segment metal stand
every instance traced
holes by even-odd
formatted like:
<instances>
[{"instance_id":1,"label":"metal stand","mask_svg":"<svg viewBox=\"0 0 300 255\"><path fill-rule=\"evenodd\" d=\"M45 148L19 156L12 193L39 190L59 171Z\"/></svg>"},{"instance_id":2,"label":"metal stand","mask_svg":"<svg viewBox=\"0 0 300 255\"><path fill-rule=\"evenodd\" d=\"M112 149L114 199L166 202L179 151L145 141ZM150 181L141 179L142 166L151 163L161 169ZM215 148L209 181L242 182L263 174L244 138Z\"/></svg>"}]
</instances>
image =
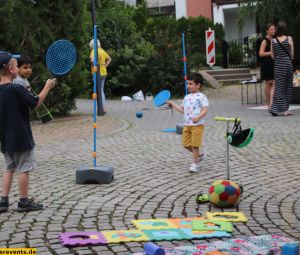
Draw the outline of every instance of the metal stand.
<instances>
[{"instance_id":1,"label":"metal stand","mask_svg":"<svg viewBox=\"0 0 300 255\"><path fill-rule=\"evenodd\" d=\"M226 136L226 166L225 177L226 180L230 180L230 174L229 157L229 143ZM229 131L229 122L235 122L236 118L217 117L213 118L217 121L226 121L226 135ZM239 117L237 120L237 122L239 122L241 121Z\"/></svg>"},{"instance_id":2,"label":"metal stand","mask_svg":"<svg viewBox=\"0 0 300 255\"><path fill-rule=\"evenodd\" d=\"M76 183L79 184L108 184L112 182L114 178L114 172L112 166L109 166L99 165L94 168L92 168L88 166L81 166L77 168L76 175Z\"/></svg>"},{"instance_id":3,"label":"metal stand","mask_svg":"<svg viewBox=\"0 0 300 255\"><path fill-rule=\"evenodd\" d=\"M97 73L99 73L99 66L97 54L97 27L98 26L94 25L94 61L92 69L93 69L93 99L94 103L93 126L93 132L94 140L92 156L93 158L93 167L85 166L81 166L77 168L76 173L76 184L108 184L112 182L114 178L114 170L112 166L102 165L96 165L96 147L97 149L96 143L97 139L96 134L97 134L96 130L97 126L97 98L101 98L102 95L97 95ZM91 0L92 6L93 19L95 19L95 5L94 0ZM98 93L101 94L101 90L98 89Z\"/></svg>"},{"instance_id":4,"label":"metal stand","mask_svg":"<svg viewBox=\"0 0 300 255\"><path fill-rule=\"evenodd\" d=\"M38 117L41 121L43 124L49 121L53 120L53 118L50 112L47 107L46 107L44 103L42 103L39 108L36 108L35 110ZM32 93L36 96L38 95L35 90L31 87L31 89Z\"/></svg>"},{"instance_id":5,"label":"metal stand","mask_svg":"<svg viewBox=\"0 0 300 255\"><path fill-rule=\"evenodd\" d=\"M260 80L256 80L258 81L242 81L241 84L241 103L244 104L244 86L246 86L246 104L249 104L249 86L253 85L255 90L255 102L256 106L259 102L258 100L257 85L259 85L260 89L260 104L262 104L262 81Z\"/></svg>"},{"instance_id":6,"label":"metal stand","mask_svg":"<svg viewBox=\"0 0 300 255\"><path fill-rule=\"evenodd\" d=\"M186 56L185 39L185 35L186 34L182 33L182 51L183 59L184 76L184 83L185 95L189 94L188 93L187 84L187 69L186 60L187 60ZM176 134L182 134L183 132L183 127L184 127L183 123L177 123L176 126Z\"/></svg>"},{"instance_id":7,"label":"metal stand","mask_svg":"<svg viewBox=\"0 0 300 255\"><path fill-rule=\"evenodd\" d=\"M177 123L176 126L176 134L182 134L183 133L183 129L184 125L183 123Z\"/></svg>"}]
</instances>

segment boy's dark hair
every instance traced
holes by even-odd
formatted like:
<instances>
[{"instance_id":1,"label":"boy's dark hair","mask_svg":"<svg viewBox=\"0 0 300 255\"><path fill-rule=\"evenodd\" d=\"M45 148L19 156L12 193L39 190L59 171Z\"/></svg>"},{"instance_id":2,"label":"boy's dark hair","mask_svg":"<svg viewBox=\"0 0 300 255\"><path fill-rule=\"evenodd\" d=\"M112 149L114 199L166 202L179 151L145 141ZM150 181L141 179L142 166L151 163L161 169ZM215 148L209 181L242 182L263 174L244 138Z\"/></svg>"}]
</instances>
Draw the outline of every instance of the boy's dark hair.
<instances>
[{"instance_id":1,"label":"boy's dark hair","mask_svg":"<svg viewBox=\"0 0 300 255\"><path fill-rule=\"evenodd\" d=\"M32 61L31 57L30 57L27 55L22 55L21 57L17 59L18 65L18 67L20 67L24 64L29 64L33 65L33 61Z\"/></svg>"},{"instance_id":2,"label":"boy's dark hair","mask_svg":"<svg viewBox=\"0 0 300 255\"><path fill-rule=\"evenodd\" d=\"M202 87L204 79L203 78L201 74L197 73L192 73L188 75L187 80L193 80L196 84L200 84Z\"/></svg>"}]
</instances>

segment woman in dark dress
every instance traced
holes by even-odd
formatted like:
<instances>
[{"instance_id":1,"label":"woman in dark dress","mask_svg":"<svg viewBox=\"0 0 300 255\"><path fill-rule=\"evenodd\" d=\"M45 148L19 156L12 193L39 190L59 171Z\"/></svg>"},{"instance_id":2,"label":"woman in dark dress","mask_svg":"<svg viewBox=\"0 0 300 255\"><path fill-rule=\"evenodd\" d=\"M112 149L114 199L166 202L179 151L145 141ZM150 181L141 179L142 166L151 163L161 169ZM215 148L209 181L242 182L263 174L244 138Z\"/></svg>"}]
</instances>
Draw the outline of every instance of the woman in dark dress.
<instances>
[{"instance_id":1,"label":"woman in dark dress","mask_svg":"<svg viewBox=\"0 0 300 255\"><path fill-rule=\"evenodd\" d=\"M267 102L268 110L270 110L274 93L274 84L273 80L274 76L274 61L271 56L271 41L275 34L276 30L275 26L273 23L269 23L266 27L266 36L263 40L261 44L259 52L259 56L261 59L260 64L261 62L261 80L265 80L265 97Z\"/></svg>"}]
</instances>

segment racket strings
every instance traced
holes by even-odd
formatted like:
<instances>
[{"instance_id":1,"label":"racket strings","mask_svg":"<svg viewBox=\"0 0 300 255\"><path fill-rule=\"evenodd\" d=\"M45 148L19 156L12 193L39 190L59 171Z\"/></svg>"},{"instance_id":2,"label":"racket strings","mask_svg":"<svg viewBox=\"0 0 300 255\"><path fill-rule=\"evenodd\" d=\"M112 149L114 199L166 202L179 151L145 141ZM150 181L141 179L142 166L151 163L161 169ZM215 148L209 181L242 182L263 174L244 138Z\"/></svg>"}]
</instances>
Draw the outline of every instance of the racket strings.
<instances>
[{"instance_id":1,"label":"racket strings","mask_svg":"<svg viewBox=\"0 0 300 255\"><path fill-rule=\"evenodd\" d=\"M58 40L50 46L47 52L46 59L46 63L49 70L52 74L57 75L63 75L67 73L71 70L74 65L76 61L76 50L73 44L70 42L66 40Z\"/></svg>"}]
</instances>

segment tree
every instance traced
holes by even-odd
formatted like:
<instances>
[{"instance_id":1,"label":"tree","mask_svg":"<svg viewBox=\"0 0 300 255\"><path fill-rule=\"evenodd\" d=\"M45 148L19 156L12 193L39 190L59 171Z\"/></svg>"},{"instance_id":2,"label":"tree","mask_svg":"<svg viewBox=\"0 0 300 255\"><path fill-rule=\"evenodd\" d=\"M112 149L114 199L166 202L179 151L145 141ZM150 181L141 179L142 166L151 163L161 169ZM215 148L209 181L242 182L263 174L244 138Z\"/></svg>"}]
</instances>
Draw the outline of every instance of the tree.
<instances>
[{"instance_id":1,"label":"tree","mask_svg":"<svg viewBox=\"0 0 300 255\"><path fill-rule=\"evenodd\" d=\"M82 48L86 39L85 28L87 16L86 8L87 6L87 0L77 1L43 0L44 1L24 0L8 0L1 1L0 14L1 18L0 31L0 49L15 53L28 54L33 58L34 62L32 79L35 81L32 85L38 91L42 88L46 79L50 75L45 66L45 57L47 49L54 41L63 38L72 41L77 49L77 60L76 65L72 71L67 75L59 79L59 82L55 89L48 97L46 103L50 108L52 113L59 114L63 114L67 113L75 107L74 98L81 92L85 77L84 72L79 71L84 69L83 53Z\"/></svg>"},{"instance_id":2,"label":"tree","mask_svg":"<svg viewBox=\"0 0 300 255\"><path fill-rule=\"evenodd\" d=\"M190 18L182 18L178 20L172 17L149 17L145 30L143 32L144 38L152 44L155 50L150 62L148 71L145 76L150 83L151 91L157 92L163 88L170 89L173 94L180 96L184 95L184 80L182 56L182 33L185 32L185 41L187 61L187 71L198 71L206 66L205 31L210 27L216 31L216 43L219 47L219 38L223 38L224 34L223 28L218 25L214 25L211 21L204 17ZM217 62L220 62L221 58L217 56Z\"/></svg>"},{"instance_id":3,"label":"tree","mask_svg":"<svg viewBox=\"0 0 300 255\"><path fill-rule=\"evenodd\" d=\"M129 95L141 89L145 89L145 84L144 73L150 58L153 52L153 46L142 37L140 33L138 33L134 20L135 14L135 8L125 5L116 0L103 0L97 8L97 23L99 30L99 37L101 42L101 46L112 56L112 62L108 69L108 78L106 88L110 89L110 93L114 96Z\"/></svg>"},{"instance_id":4,"label":"tree","mask_svg":"<svg viewBox=\"0 0 300 255\"><path fill-rule=\"evenodd\" d=\"M284 20L288 26L289 32L293 37L296 51L296 55L299 63L300 45L300 32L299 28L300 24L300 0L242 0L243 6L241 13L240 21L243 22L248 17L255 14L258 20L258 24L260 24L261 31L264 31L264 26L270 22L274 22L275 24L280 20Z\"/></svg>"}]
</instances>

